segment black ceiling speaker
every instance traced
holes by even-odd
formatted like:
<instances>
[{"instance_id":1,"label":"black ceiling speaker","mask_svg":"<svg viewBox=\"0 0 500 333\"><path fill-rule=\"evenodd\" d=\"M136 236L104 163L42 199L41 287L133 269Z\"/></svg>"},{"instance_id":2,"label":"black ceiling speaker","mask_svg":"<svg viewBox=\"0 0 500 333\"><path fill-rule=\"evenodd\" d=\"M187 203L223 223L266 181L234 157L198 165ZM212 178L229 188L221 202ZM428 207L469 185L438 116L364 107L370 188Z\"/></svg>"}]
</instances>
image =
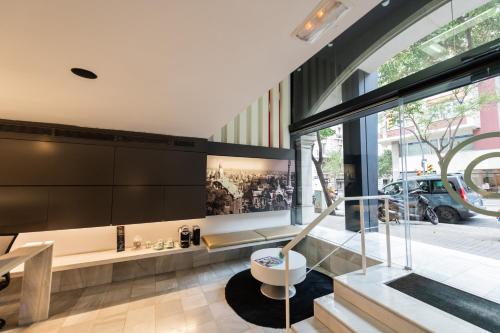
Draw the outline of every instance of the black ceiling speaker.
<instances>
[{"instance_id":1,"label":"black ceiling speaker","mask_svg":"<svg viewBox=\"0 0 500 333\"><path fill-rule=\"evenodd\" d=\"M87 79L97 79L98 76L93 72L85 69L79 68L71 68L71 72L76 75Z\"/></svg>"}]
</instances>

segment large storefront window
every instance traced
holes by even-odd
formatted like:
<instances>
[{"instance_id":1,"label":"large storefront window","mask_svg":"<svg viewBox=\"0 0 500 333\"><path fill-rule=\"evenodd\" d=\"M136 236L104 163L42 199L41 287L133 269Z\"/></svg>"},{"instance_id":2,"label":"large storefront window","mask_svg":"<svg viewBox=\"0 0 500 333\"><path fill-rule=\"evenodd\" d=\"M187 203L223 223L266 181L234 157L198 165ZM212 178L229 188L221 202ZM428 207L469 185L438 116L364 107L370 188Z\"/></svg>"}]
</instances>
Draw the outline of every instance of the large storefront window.
<instances>
[{"instance_id":1,"label":"large storefront window","mask_svg":"<svg viewBox=\"0 0 500 333\"><path fill-rule=\"evenodd\" d=\"M301 210L303 223L308 223L336 199L349 196L350 186L357 183L363 192L375 183L379 194L391 196L390 230L394 264L404 267L417 267L421 269L438 269L441 263L430 255L435 250L468 262L477 256L500 262L500 77L493 77L480 82L438 93L429 97L416 100L416 95L400 99L401 106L375 114L378 126L375 137L368 127L359 129L351 124L363 120L356 120L322 129L318 132L302 136L299 140L302 148L301 173ZM338 243L348 238L357 229L349 227L354 221L359 223L359 206L357 202L353 205L342 205L322 222L316 235ZM367 201L365 205L365 222L373 243L369 255L385 262L385 214L383 201ZM357 137L376 141L376 152L367 151L354 158L348 153ZM374 166L373 153L377 169L375 182L370 177L370 167ZM359 239L353 238L346 246L359 247ZM431 209L437 219L433 220L425 209ZM359 149L370 149L368 145Z\"/></svg>"},{"instance_id":2,"label":"large storefront window","mask_svg":"<svg viewBox=\"0 0 500 333\"><path fill-rule=\"evenodd\" d=\"M430 14L402 33L398 38L405 36L407 41L413 37L414 43L385 61L378 69L379 86L390 83L450 58L497 39L500 37L500 1L463 1L455 0L448 3L439 9ZM429 31L426 36L418 40L414 39L422 31ZM389 42L387 48L391 48L393 42ZM440 26L432 32L434 26Z\"/></svg>"}]
</instances>

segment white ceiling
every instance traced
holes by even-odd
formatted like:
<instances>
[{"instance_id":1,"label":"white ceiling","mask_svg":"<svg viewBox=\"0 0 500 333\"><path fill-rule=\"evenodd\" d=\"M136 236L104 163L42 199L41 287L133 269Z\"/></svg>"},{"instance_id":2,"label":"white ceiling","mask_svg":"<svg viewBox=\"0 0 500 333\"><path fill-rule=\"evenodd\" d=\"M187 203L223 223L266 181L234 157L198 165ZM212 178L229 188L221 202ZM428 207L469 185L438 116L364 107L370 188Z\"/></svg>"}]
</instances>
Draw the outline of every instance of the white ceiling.
<instances>
[{"instance_id":1,"label":"white ceiling","mask_svg":"<svg viewBox=\"0 0 500 333\"><path fill-rule=\"evenodd\" d=\"M208 137L268 89L277 83L377 4L380 0L344 0L352 9L315 44L307 44L291 37L291 33L305 18L317 4L318 0L115 0L53 0L47 1L5 0L0 3L0 118L188 136ZM70 71L70 67L82 67L95 71L100 77L96 80L87 80L74 76Z\"/></svg>"}]
</instances>

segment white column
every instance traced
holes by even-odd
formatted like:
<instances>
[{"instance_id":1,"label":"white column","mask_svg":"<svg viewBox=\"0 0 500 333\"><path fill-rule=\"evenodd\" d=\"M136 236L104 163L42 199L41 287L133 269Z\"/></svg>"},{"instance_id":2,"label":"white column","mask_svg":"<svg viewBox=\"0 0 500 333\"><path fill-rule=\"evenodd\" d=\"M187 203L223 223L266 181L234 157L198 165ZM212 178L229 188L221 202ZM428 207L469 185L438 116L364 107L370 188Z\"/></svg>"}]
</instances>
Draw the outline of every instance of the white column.
<instances>
[{"instance_id":1,"label":"white column","mask_svg":"<svg viewBox=\"0 0 500 333\"><path fill-rule=\"evenodd\" d=\"M281 136L281 148L290 149L290 141L289 126L291 122L291 105L290 98L291 100L290 85L290 80L289 76L280 82L280 103L281 115L280 124L281 132L280 130Z\"/></svg>"},{"instance_id":2,"label":"white column","mask_svg":"<svg viewBox=\"0 0 500 333\"><path fill-rule=\"evenodd\" d=\"M246 110L245 110L238 115L238 125L239 123L238 130L238 143L241 144L249 144L247 141L247 117Z\"/></svg>"},{"instance_id":3,"label":"white column","mask_svg":"<svg viewBox=\"0 0 500 333\"><path fill-rule=\"evenodd\" d=\"M236 143L235 132L235 122L236 121L232 120L226 125L226 142L229 143Z\"/></svg>"},{"instance_id":4,"label":"white column","mask_svg":"<svg viewBox=\"0 0 500 333\"><path fill-rule=\"evenodd\" d=\"M313 192L313 165L311 157L313 144L316 140L314 133L309 135L303 135L300 139L296 141L296 149L299 150L300 158L296 163L300 163L298 170L300 170L301 174L299 178L301 183L296 185L299 192L301 204L297 211L301 214L300 217L301 224L309 224L314 218L314 207L312 202Z\"/></svg>"},{"instance_id":5,"label":"white column","mask_svg":"<svg viewBox=\"0 0 500 333\"><path fill-rule=\"evenodd\" d=\"M270 97L270 111L269 109L270 115L270 146L272 147L279 148L280 144L279 140L280 138L280 132L279 134L280 128L280 105L279 86L271 88Z\"/></svg>"},{"instance_id":6,"label":"white column","mask_svg":"<svg viewBox=\"0 0 500 333\"><path fill-rule=\"evenodd\" d=\"M269 98L267 93L259 98L258 102L259 110L259 140L258 145L268 147L269 145Z\"/></svg>"},{"instance_id":7,"label":"white column","mask_svg":"<svg viewBox=\"0 0 500 333\"><path fill-rule=\"evenodd\" d=\"M249 106L249 113L250 119L248 123L249 123L249 138L250 136L249 144L256 146L259 145L259 105L258 100L257 100Z\"/></svg>"}]
</instances>

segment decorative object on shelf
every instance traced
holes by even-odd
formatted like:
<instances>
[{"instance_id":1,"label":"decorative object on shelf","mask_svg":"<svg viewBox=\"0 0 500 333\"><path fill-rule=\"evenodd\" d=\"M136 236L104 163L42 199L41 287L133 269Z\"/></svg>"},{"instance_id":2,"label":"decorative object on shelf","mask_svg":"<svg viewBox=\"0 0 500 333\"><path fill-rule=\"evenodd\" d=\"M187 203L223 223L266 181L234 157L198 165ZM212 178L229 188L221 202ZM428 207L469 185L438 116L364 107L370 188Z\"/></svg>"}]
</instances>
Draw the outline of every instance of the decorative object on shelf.
<instances>
[{"instance_id":1,"label":"decorative object on shelf","mask_svg":"<svg viewBox=\"0 0 500 333\"><path fill-rule=\"evenodd\" d=\"M161 239L159 239L155 244L153 248L155 249L153 250L163 250L164 248L164 241Z\"/></svg>"},{"instance_id":2,"label":"decorative object on shelf","mask_svg":"<svg viewBox=\"0 0 500 333\"><path fill-rule=\"evenodd\" d=\"M151 247L152 245L151 240L150 242L149 240L145 242L145 245L146 249L152 248Z\"/></svg>"},{"instance_id":3,"label":"decorative object on shelf","mask_svg":"<svg viewBox=\"0 0 500 333\"><path fill-rule=\"evenodd\" d=\"M190 245L190 239L191 237L189 227L186 225L182 225L184 226L179 227L179 239L180 247L183 248L188 248Z\"/></svg>"},{"instance_id":4,"label":"decorative object on shelf","mask_svg":"<svg viewBox=\"0 0 500 333\"><path fill-rule=\"evenodd\" d=\"M117 226L117 252L120 252L125 250L125 227L123 226Z\"/></svg>"},{"instance_id":5,"label":"decorative object on shelf","mask_svg":"<svg viewBox=\"0 0 500 333\"><path fill-rule=\"evenodd\" d=\"M174 243L172 239L170 237L166 242L165 247L168 249L174 248Z\"/></svg>"},{"instance_id":6,"label":"decorative object on shelf","mask_svg":"<svg viewBox=\"0 0 500 333\"><path fill-rule=\"evenodd\" d=\"M140 249L142 245L142 241L143 241L141 237L138 235L136 235L133 240L133 247L136 249Z\"/></svg>"},{"instance_id":7,"label":"decorative object on shelf","mask_svg":"<svg viewBox=\"0 0 500 333\"><path fill-rule=\"evenodd\" d=\"M200 245L200 228L198 225L194 225L192 228L192 241L193 245Z\"/></svg>"}]
</instances>

